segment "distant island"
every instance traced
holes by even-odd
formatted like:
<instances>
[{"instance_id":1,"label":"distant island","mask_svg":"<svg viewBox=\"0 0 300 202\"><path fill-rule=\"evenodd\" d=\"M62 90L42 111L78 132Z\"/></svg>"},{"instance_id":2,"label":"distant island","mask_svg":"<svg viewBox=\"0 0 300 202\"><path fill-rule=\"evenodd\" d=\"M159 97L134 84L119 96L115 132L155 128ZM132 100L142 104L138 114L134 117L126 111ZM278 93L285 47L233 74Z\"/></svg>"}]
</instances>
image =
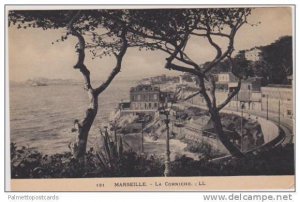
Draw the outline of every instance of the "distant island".
<instances>
[{"instance_id":1,"label":"distant island","mask_svg":"<svg viewBox=\"0 0 300 202\"><path fill-rule=\"evenodd\" d=\"M25 81L19 81L21 82L14 81L10 81L10 86L21 86L19 85L26 86L33 86L40 87L38 86L61 85L80 85L81 83L81 82L76 80L70 79L51 79L40 77L42 78L37 78L29 79Z\"/></svg>"}]
</instances>

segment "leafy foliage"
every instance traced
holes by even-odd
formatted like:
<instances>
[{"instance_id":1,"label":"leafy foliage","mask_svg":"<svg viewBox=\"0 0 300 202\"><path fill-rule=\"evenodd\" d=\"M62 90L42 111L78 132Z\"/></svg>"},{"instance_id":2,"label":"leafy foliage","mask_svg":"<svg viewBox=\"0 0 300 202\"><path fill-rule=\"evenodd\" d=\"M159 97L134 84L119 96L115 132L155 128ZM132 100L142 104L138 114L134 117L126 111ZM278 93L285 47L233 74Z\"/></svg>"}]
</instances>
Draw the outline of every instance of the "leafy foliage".
<instances>
[{"instance_id":1,"label":"leafy foliage","mask_svg":"<svg viewBox=\"0 0 300 202\"><path fill-rule=\"evenodd\" d=\"M162 164L163 160L153 156L146 157L131 151L123 152L122 158L119 159L116 169L112 170L102 169L103 167L99 164L97 155L92 149L87 152L87 162L85 167L81 167L81 165L76 159L72 158L72 154L68 152L63 154L45 155L39 152L23 147L18 149L14 143L11 144L11 178L73 178L96 177L144 177L163 176L164 165ZM248 175L290 175L294 174L294 145L290 144L285 147L278 147L272 150L267 150L255 155L252 154L243 159L230 159L218 162L210 162L207 157L197 161L185 156L179 157L171 162L171 172L172 176L225 176Z\"/></svg>"},{"instance_id":2,"label":"leafy foliage","mask_svg":"<svg viewBox=\"0 0 300 202\"><path fill-rule=\"evenodd\" d=\"M240 27L247 23L247 18L251 13L251 8L201 8L197 9L144 9L140 10L136 9L128 10L79 10L25 11L9 11L9 22L21 28L27 28L28 25L48 29L56 29L61 28L66 29L66 35L61 37L58 41L64 41L69 33L78 38L77 53L78 51L78 63L73 67L80 70L84 77L85 81L85 88L94 95L99 95L110 83L120 71L123 57L128 47L133 47L146 48L146 50L160 50L167 53L165 68L194 74L199 78L199 91L204 97L210 112L219 129L218 135L227 149L234 155L242 156L241 152L230 143L227 137L223 134L218 111L222 109L238 91L239 87L233 91L223 103L216 107L215 99L215 82L214 77L207 75L211 70L224 59L227 58L231 61L231 55L234 50L234 39L236 34ZM114 55L117 60L117 64L106 81L99 87L93 90L90 80L90 72L84 64L85 52L85 48L91 48L92 57L101 57L104 55ZM216 52L216 57L204 66L200 66L198 62L191 59L188 55L185 49L192 36L205 38ZM212 83L211 94L212 100L207 94L204 79L208 80ZM86 133L79 136L87 138L90 126L94 118L89 118L85 127ZM227 48L223 50L218 43L216 38L228 40ZM80 151L86 150L86 144L81 144ZM95 117L94 113L90 113L90 117ZM84 37L89 37L88 42ZM183 64L184 66L178 64L178 62Z\"/></svg>"},{"instance_id":3,"label":"leafy foliage","mask_svg":"<svg viewBox=\"0 0 300 202\"><path fill-rule=\"evenodd\" d=\"M73 158L70 152L59 154L49 155L45 155L37 151L24 147L18 149L14 143L11 146L12 155L11 164L11 178L73 178L96 177L125 177L132 176L130 177L139 176L163 176L163 167L160 160L154 156L146 157L148 156L139 155L132 151L127 151L123 152L122 157L118 158L113 164L107 162L103 165L100 161L98 153L92 148L86 153L86 161L84 167L77 159Z\"/></svg>"},{"instance_id":4,"label":"leafy foliage","mask_svg":"<svg viewBox=\"0 0 300 202\"><path fill-rule=\"evenodd\" d=\"M79 33L86 38L86 47L92 55L92 58L112 55L121 49L122 40L120 39L121 31L124 27L124 23L119 23L109 17L110 13L117 16L119 10L10 10L8 19L9 21L9 26L14 26L19 29L38 28L45 30L52 29L59 29L63 31L63 35L51 44L67 40L71 34L69 30L70 26ZM76 19L73 23L74 16ZM80 14L76 16L79 12Z\"/></svg>"},{"instance_id":5,"label":"leafy foliage","mask_svg":"<svg viewBox=\"0 0 300 202\"><path fill-rule=\"evenodd\" d=\"M171 70L179 71L192 74L198 78L199 92L205 100L219 137L223 144L233 156L243 157L243 154L230 142L228 137L223 131L219 113L220 110L225 107L238 92L240 88L242 76L236 70L231 56L234 49L234 41L237 31L245 24L247 24L247 18L251 13L251 8L203 8L201 9L174 9L164 10L160 9L156 10L130 10L126 15L125 20L119 20L129 24L128 31L134 34L136 41L140 40L143 45L152 49L162 51L167 54L165 68ZM223 103L217 105L215 91L216 84L215 77L210 74L224 59L228 59L231 65L231 71L239 78L238 85L228 96ZM215 57L204 65L200 65L196 60L191 58L188 53L187 48L195 37L206 40L216 53ZM209 92L204 81L208 81L211 85ZM226 41L226 48L222 48L220 41ZM196 46L202 49L201 43L197 42Z\"/></svg>"},{"instance_id":6,"label":"leafy foliage","mask_svg":"<svg viewBox=\"0 0 300 202\"><path fill-rule=\"evenodd\" d=\"M288 78L287 77L293 74L293 60L292 37L290 36L284 36L286 37L282 37L273 43L269 45L261 47L262 53L262 60L256 65L261 67L256 69L258 74L260 74L267 78L268 83L281 84L286 84L288 80Z\"/></svg>"},{"instance_id":7,"label":"leafy foliage","mask_svg":"<svg viewBox=\"0 0 300 202\"><path fill-rule=\"evenodd\" d=\"M241 159L229 159L224 161L216 162L212 162L205 159L195 161L192 159L184 156L175 160L171 164L172 176L220 176L259 175L293 175L295 171L294 158L294 146L295 145L291 144L286 147L278 147L273 150L264 151L258 154L254 155L249 155L245 158Z\"/></svg>"},{"instance_id":8,"label":"leafy foliage","mask_svg":"<svg viewBox=\"0 0 300 202\"><path fill-rule=\"evenodd\" d=\"M187 147L185 149L191 152L195 153L199 153L201 156L201 158L210 159L222 156L225 156L220 151L214 148L213 147L212 145L206 142L197 142L190 140L185 139L185 140L183 141L187 143Z\"/></svg>"},{"instance_id":9,"label":"leafy foliage","mask_svg":"<svg viewBox=\"0 0 300 202\"><path fill-rule=\"evenodd\" d=\"M274 42L270 44L265 46L256 47L260 52L258 61L250 61L246 59L245 54L248 50L242 50L232 59L235 65L238 68L234 69L235 75L239 75L245 78L252 76L262 77L262 85L273 84L288 84L288 76L291 76L293 74L292 41L292 36L285 36L280 38ZM216 74L222 72L231 72L231 65L227 58L217 65L215 69L212 69L211 73Z\"/></svg>"}]
</instances>

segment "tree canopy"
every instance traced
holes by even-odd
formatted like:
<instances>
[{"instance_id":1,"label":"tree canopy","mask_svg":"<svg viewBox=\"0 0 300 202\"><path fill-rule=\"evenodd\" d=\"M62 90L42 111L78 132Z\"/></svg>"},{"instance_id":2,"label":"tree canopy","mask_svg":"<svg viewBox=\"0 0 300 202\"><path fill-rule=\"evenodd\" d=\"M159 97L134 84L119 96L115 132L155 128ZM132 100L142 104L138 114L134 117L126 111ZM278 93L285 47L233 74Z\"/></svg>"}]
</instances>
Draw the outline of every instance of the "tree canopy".
<instances>
[{"instance_id":1,"label":"tree canopy","mask_svg":"<svg viewBox=\"0 0 300 202\"><path fill-rule=\"evenodd\" d=\"M266 72L267 76L268 83L281 84L286 84L288 80L288 76L291 76L293 73L293 58L292 37L290 36L286 36L280 38L274 42L269 45L261 47L262 53L262 60L263 64L262 65Z\"/></svg>"},{"instance_id":2,"label":"tree canopy","mask_svg":"<svg viewBox=\"0 0 300 202\"><path fill-rule=\"evenodd\" d=\"M228 150L234 155L239 157L243 156L239 150L230 141L223 130L219 114L220 110L225 107L238 92L240 88L243 75L237 70L234 62L231 57L234 50L234 42L236 34L243 25L248 23L247 18L251 13L251 8L197 8L195 9L146 9L100 10L63 10L41 11L10 11L9 16L9 22L19 28L36 27L44 29L55 29L64 28L67 32L58 41L65 41L70 34L78 39L77 49L78 55L78 61L73 67L80 70L84 77L85 81L85 87L91 96L91 106L88 110L83 125L86 124L83 141L86 141L88 132L97 112L97 96L104 91L116 75L120 72L122 60L128 47L135 47L144 48L147 50L160 50L167 54L165 68L172 70L190 73L198 77L199 81L199 93L203 96L205 100L219 138ZM85 49L89 49L94 57L101 57L108 54L116 56L116 64L107 80L97 88L93 88L91 85L88 68L84 65L85 53ZM226 58L230 65L230 69L238 78L238 86L230 93L223 103L217 105L215 93L216 85L215 77L212 74L212 70ZM215 57L203 65L191 58L186 50L189 40L194 37L197 37L206 40L215 51ZM209 92L205 81L209 82L211 86ZM199 49L203 48L201 43L196 44ZM219 41L226 42L225 48ZM82 149L85 150L86 142Z\"/></svg>"}]
</instances>

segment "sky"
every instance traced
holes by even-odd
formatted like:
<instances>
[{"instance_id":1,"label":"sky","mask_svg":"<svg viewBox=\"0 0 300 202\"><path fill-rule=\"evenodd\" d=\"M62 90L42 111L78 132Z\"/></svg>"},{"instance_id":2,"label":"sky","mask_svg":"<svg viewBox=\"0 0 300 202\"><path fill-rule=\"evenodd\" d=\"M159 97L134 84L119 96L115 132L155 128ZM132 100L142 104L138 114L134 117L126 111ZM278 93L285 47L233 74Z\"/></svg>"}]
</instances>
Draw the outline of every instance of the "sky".
<instances>
[{"instance_id":1,"label":"sky","mask_svg":"<svg viewBox=\"0 0 300 202\"><path fill-rule=\"evenodd\" d=\"M60 43L50 44L60 38L61 34L67 31L62 29L58 30L25 29L17 29L14 27L8 27L8 60L9 78L13 81L25 81L32 78L69 79L81 80L83 75L77 70L73 69L73 65L76 63L77 57L75 50L76 39L72 38ZM235 52L258 46L270 44L282 36L291 36L293 32L292 19L292 8L277 8L255 8L252 12L248 19L249 23L254 24L261 23L256 26L244 25L238 32L235 39ZM129 48L126 53L122 65L122 69L115 79L136 79L163 74L172 75L178 75L179 72L164 69L166 54L160 51L139 51L134 48ZM215 51L205 39L191 38L187 46L186 50L190 57L199 64L201 64L212 59L215 55ZM90 55L87 52L85 63L90 70L92 80L102 81L109 75L116 62L114 57L99 58L92 60ZM225 45L225 41L221 41L221 45Z\"/></svg>"}]
</instances>

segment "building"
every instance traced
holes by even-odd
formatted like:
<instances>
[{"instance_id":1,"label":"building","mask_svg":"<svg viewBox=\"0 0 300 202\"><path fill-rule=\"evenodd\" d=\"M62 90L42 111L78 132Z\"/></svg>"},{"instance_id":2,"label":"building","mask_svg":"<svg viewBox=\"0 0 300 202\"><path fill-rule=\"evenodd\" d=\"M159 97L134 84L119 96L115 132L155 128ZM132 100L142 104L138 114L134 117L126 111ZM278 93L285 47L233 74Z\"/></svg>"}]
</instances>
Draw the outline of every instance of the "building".
<instances>
[{"instance_id":1,"label":"building","mask_svg":"<svg viewBox=\"0 0 300 202\"><path fill-rule=\"evenodd\" d=\"M155 86L149 85L139 85L135 87L132 87L130 90L130 109L133 110L148 110L157 111L160 106L161 99L161 95L160 88Z\"/></svg>"},{"instance_id":2,"label":"building","mask_svg":"<svg viewBox=\"0 0 300 202\"><path fill-rule=\"evenodd\" d=\"M261 111L261 87L262 77L251 77L247 79L242 81L239 93L234 97L231 100L225 107L235 109L238 111L241 109L242 103L245 110L254 110ZM228 72L224 72L216 75L216 91L215 89L216 103L217 105L223 103L227 98L230 93L237 88L238 84L238 80L232 73ZM194 104L204 105L205 107L206 103L204 98L200 95L201 96L194 97L190 102ZM209 91L209 87L209 83L206 83L207 89L205 90ZM208 91L208 95L210 96L210 94Z\"/></svg>"},{"instance_id":3,"label":"building","mask_svg":"<svg viewBox=\"0 0 300 202\"><path fill-rule=\"evenodd\" d=\"M242 80L240 89L238 93L232 100L228 105L228 107L237 108L241 108L241 104L243 104L244 109L251 110L261 110L261 88L262 78L260 77L251 77L245 80ZM231 92L238 86L238 82L232 82L228 84L229 86L229 92Z\"/></svg>"},{"instance_id":4,"label":"building","mask_svg":"<svg viewBox=\"0 0 300 202\"><path fill-rule=\"evenodd\" d=\"M142 79L138 82L140 85L150 85L151 83L151 78L144 78Z\"/></svg>"},{"instance_id":5,"label":"building","mask_svg":"<svg viewBox=\"0 0 300 202\"><path fill-rule=\"evenodd\" d=\"M217 75L216 79L217 78L216 84L226 84L226 85L231 82L236 82L237 80L236 76L234 76L234 74L230 72L225 72L217 74Z\"/></svg>"},{"instance_id":6,"label":"building","mask_svg":"<svg viewBox=\"0 0 300 202\"><path fill-rule=\"evenodd\" d=\"M262 78L260 77L251 77L245 80L242 80L240 89L237 95L233 98L232 99L230 103L228 103L226 107L235 108L238 110L241 106L241 102L242 103L245 109L253 109L260 110L261 106L260 104L261 98L260 90L261 86ZM217 73L216 91L215 90L217 104L221 104L223 102L227 99L228 95L236 89L238 85L238 79L230 72L227 72L218 74Z\"/></svg>"},{"instance_id":7,"label":"building","mask_svg":"<svg viewBox=\"0 0 300 202\"><path fill-rule=\"evenodd\" d=\"M231 87L233 90L233 87L235 88L237 85L237 78L230 72L224 72L222 73L221 73L214 75L216 82L216 87L215 91L216 103L217 105L222 103L227 99L229 92L229 88ZM206 106L206 102L204 98L200 95L200 96L193 97L190 101L192 104L202 105ZM211 97L210 91L211 85L208 81L205 81L206 90L209 97ZM233 86L229 86L231 85L235 85ZM195 88L198 89L198 88L199 87Z\"/></svg>"},{"instance_id":8,"label":"building","mask_svg":"<svg viewBox=\"0 0 300 202\"><path fill-rule=\"evenodd\" d=\"M158 86L145 84L140 84L135 87L130 88L130 100L126 101L121 101L118 105L118 107L115 113L115 114L119 114L120 116L129 114L133 114L137 115L142 114L155 115L162 106L167 102L172 102L174 99L174 92L170 91L162 92Z\"/></svg>"},{"instance_id":9,"label":"building","mask_svg":"<svg viewBox=\"0 0 300 202\"><path fill-rule=\"evenodd\" d=\"M175 101L174 92L172 91L161 91L160 94L160 100L161 104L164 103L169 102L173 102Z\"/></svg>"},{"instance_id":10,"label":"building","mask_svg":"<svg viewBox=\"0 0 300 202\"><path fill-rule=\"evenodd\" d=\"M293 93L292 86L290 85L269 85L261 88L261 97L262 97L261 101L262 107L262 111L266 111L274 113L277 113L284 117L290 117L290 119L293 115Z\"/></svg>"},{"instance_id":11,"label":"building","mask_svg":"<svg viewBox=\"0 0 300 202\"><path fill-rule=\"evenodd\" d=\"M124 100L126 101L122 100L118 105L118 109L123 110L130 110L130 106L131 104L129 100Z\"/></svg>"},{"instance_id":12,"label":"building","mask_svg":"<svg viewBox=\"0 0 300 202\"><path fill-rule=\"evenodd\" d=\"M293 75L289 75L288 77L287 75L288 84L291 85L293 84Z\"/></svg>"},{"instance_id":13,"label":"building","mask_svg":"<svg viewBox=\"0 0 300 202\"><path fill-rule=\"evenodd\" d=\"M260 60L261 56L261 50L257 48L252 48L252 49L245 51L245 58L250 61L256 61Z\"/></svg>"},{"instance_id":14,"label":"building","mask_svg":"<svg viewBox=\"0 0 300 202\"><path fill-rule=\"evenodd\" d=\"M259 91L255 92L253 91L251 95L251 103L250 110L260 111L262 110L261 99L262 101L261 92Z\"/></svg>"},{"instance_id":15,"label":"building","mask_svg":"<svg viewBox=\"0 0 300 202\"><path fill-rule=\"evenodd\" d=\"M178 76L179 80L178 84L182 86L197 87L197 80L195 76L190 74L184 73L186 74L180 75Z\"/></svg>"},{"instance_id":16,"label":"building","mask_svg":"<svg viewBox=\"0 0 300 202\"><path fill-rule=\"evenodd\" d=\"M151 77L149 78L151 82L149 83L154 84L161 84L166 82L167 81L167 77L164 73L163 75Z\"/></svg>"}]
</instances>

